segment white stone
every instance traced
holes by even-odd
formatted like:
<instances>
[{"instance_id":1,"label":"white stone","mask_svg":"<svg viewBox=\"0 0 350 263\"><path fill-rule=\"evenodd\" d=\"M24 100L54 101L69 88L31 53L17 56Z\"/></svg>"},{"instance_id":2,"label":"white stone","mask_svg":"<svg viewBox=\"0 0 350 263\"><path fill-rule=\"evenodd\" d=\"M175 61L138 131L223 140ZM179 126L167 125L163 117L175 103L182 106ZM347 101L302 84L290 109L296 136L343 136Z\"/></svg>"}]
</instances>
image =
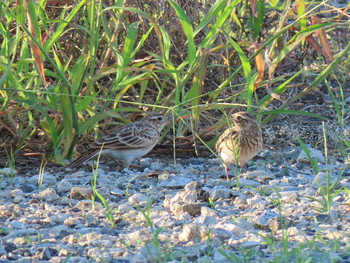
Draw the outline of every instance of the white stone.
<instances>
[{"instance_id":1,"label":"white stone","mask_svg":"<svg viewBox=\"0 0 350 263\"><path fill-rule=\"evenodd\" d=\"M64 179L60 181L57 186L57 191L60 192L69 192L72 188L73 187L71 183L66 179Z\"/></svg>"},{"instance_id":2,"label":"white stone","mask_svg":"<svg viewBox=\"0 0 350 263\"><path fill-rule=\"evenodd\" d=\"M218 200L219 199L228 199L230 197L231 189L225 187L221 185L218 185L213 188L209 190L209 194L211 199L214 201Z\"/></svg>"},{"instance_id":3,"label":"white stone","mask_svg":"<svg viewBox=\"0 0 350 263\"><path fill-rule=\"evenodd\" d=\"M143 206L147 205L147 199L148 199L146 195L141 193L137 193L133 195L128 198L129 203L135 206Z\"/></svg>"},{"instance_id":4,"label":"white stone","mask_svg":"<svg viewBox=\"0 0 350 263\"><path fill-rule=\"evenodd\" d=\"M253 180L251 180L243 178L239 178L238 184L242 187L247 186L255 188L261 185L260 183Z\"/></svg>"},{"instance_id":5,"label":"white stone","mask_svg":"<svg viewBox=\"0 0 350 263\"><path fill-rule=\"evenodd\" d=\"M325 159L322 152L319 150L315 149L308 145L307 146L310 153L310 157L313 159L315 159L320 163L324 163L325 161ZM309 158L308 157L305 152L305 151L302 150L297 158L297 162L300 163L304 163L309 164L310 162Z\"/></svg>"},{"instance_id":6,"label":"white stone","mask_svg":"<svg viewBox=\"0 0 350 263\"><path fill-rule=\"evenodd\" d=\"M56 191L52 188L48 188L39 193L39 197L46 201L52 202L53 201L58 201L60 198L60 196L56 194Z\"/></svg>"},{"instance_id":7,"label":"white stone","mask_svg":"<svg viewBox=\"0 0 350 263\"><path fill-rule=\"evenodd\" d=\"M192 223L183 226L182 230L179 235L179 240L183 242L193 241L196 242L200 242L206 235L208 230L202 225L194 223Z\"/></svg>"},{"instance_id":8,"label":"white stone","mask_svg":"<svg viewBox=\"0 0 350 263\"><path fill-rule=\"evenodd\" d=\"M0 174L4 174L3 175L11 177L17 174L17 170L16 170L12 168L4 168L0 169Z\"/></svg>"},{"instance_id":9,"label":"white stone","mask_svg":"<svg viewBox=\"0 0 350 263\"><path fill-rule=\"evenodd\" d=\"M319 185L324 186L328 185L327 184L328 178L330 182L331 185L339 180L339 176L340 175L329 172L318 172L312 183L312 186L318 189Z\"/></svg>"}]
</instances>

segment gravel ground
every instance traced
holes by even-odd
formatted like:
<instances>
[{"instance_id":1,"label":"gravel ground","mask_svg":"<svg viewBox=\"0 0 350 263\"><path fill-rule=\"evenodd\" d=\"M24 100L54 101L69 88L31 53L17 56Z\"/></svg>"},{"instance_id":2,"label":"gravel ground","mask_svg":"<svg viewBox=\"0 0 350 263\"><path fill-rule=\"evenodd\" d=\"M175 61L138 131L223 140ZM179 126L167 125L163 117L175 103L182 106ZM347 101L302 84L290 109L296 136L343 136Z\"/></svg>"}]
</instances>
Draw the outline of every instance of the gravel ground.
<instances>
[{"instance_id":1,"label":"gravel ground","mask_svg":"<svg viewBox=\"0 0 350 263\"><path fill-rule=\"evenodd\" d=\"M141 160L142 169L126 169L116 172L114 161L101 163L97 173L97 187L93 187L94 172L87 171L89 164L79 170L47 168L42 177L29 171L25 174L19 173L11 177L9 169L2 169L0 200L0 262L144 262L306 262L350 262L350 237L349 192L344 191L334 194L330 212L322 211L322 190L328 174L336 189L350 189L350 174L343 161L332 161L332 165L326 164L323 154L318 150L309 148L313 158L317 160L319 172L315 172L302 150L296 147L279 151L262 150L256 158L249 162L247 172L231 169L232 181L226 181L220 160L213 158L183 158L175 160L150 156ZM37 185L41 179L43 185Z\"/></svg>"}]
</instances>

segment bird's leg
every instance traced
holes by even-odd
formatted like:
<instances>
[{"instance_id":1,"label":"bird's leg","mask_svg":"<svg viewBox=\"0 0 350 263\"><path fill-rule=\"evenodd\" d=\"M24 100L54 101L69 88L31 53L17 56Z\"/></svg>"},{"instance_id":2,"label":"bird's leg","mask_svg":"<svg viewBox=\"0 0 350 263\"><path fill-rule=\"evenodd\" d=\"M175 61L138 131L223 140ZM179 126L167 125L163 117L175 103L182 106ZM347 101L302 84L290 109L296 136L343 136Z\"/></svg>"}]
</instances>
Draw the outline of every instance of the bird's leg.
<instances>
[{"instance_id":1,"label":"bird's leg","mask_svg":"<svg viewBox=\"0 0 350 263\"><path fill-rule=\"evenodd\" d=\"M142 168L141 161L140 159L137 159L137 164L131 164L133 163L129 164L129 167L135 168L139 169Z\"/></svg>"},{"instance_id":2,"label":"bird's leg","mask_svg":"<svg viewBox=\"0 0 350 263\"><path fill-rule=\"evenodd\" d=\"M247 172L250 172L248 168L247 168L245 164L242 164L241 167L242 168Z\"/></svg>"},{"instance_id":3,"label":"bird's leg","mask_svg":"<svg viewBox=\"0 0 350 263\"><path fill-rule=\"evenodd\" d=\"M230 177L228 171L228 166L227 165L223 166L225 167L226 178L229 182L230 181Z\"/></svg>"},{"instance_id":4,"label":"bird's leg","mask_svg":"<svg viewBox=\"0 0 350 263\"><path fill-rule=\"evenodd\" d=\"M143 167L139 164L130 164L129 167L136 168L138 168L139 169Z\"/></svg>"},{"instance_id":5,"label":"bird's leg","mask_svg":"<svg viewBox=\"0 0 350 263\"><path fill-rule=\"evenodd\" d=\"M130 163L129 161L123 161L123 164L124 168L134 168L138 169L142 168L140 160L141 159L137 159L137 164Z\"/></svg>"}]
</instances>

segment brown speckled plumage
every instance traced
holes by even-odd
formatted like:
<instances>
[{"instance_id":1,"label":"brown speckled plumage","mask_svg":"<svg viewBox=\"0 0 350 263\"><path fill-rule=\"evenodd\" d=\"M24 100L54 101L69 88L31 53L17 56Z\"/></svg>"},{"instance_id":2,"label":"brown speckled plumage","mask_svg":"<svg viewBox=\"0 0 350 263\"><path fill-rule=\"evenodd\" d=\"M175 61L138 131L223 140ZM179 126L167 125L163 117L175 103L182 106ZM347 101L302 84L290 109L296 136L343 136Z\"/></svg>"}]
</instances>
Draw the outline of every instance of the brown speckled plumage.
<instances>
[{"instance_id":1,"label":"brown speckled plumage","mask_svg":"<svg viewBox=\"0 0 350 263\"><path fill-rule=\"evenodd\" d=\"M100 153L122 161L124 166L128 167L134 159L141 157L148 153L157 143L161 134L162 129L170 122L166 117L160 115L158 116L149 116L139 121L118 127L110 134L91 144L89 150L74 161L69 165L73 168L92 158Z\"/></svg>"},{"instance_id":2,"label":"brown speckled plumage","mask_svg":"<svg viewBox=\"0 0 350 263\"><path fill-rule=\"evenodd\" d=\"M259 149L263 147L263 142L260 128L258 126L255 119L251 114L244 112L237 112L231 116L236 126L234 126L225 130L218 140L215 147L218 153L224 164L226 175L227 180L231 180L228 174L228 168L230 164L239 165L243 167L245 163L254 157L258 153Z\"/></svg>"}]
</instances>

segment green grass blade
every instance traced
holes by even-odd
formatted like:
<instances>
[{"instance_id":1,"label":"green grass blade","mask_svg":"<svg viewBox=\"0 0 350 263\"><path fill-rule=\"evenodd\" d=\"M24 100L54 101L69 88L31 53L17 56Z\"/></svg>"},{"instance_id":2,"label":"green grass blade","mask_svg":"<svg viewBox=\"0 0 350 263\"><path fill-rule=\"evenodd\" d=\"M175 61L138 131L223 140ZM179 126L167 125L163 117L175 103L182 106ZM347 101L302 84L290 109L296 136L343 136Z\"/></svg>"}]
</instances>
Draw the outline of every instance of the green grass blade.
<instances>
[{"instance_id":1,"label":"green grass blade","mask_svg":"<svg viewBox=\"0 0 350 263\"><path fill-rule=\"evenodd\" d=\"M278 55L271 63L271 65L269 69L269 76L272 76L279 63L298 45L299 45L301 41L314 32L323 28L328 28L337 25L334 23L326 23L322 24L312 25L304 30L297 33L283 48Z\"/></svg>"},{"instance_id":2,"label":"green grass blade","mask_svg":"<svg viewBox=\"0 0 350 263\"><path fill-rule=\"evenodd\" d=\"M343 59L347 57L350 51L350 41L345 48L335 56L335 60L331 63L319 74L317 76L311 84L301 92L286 103L280 108L283 109L287 107L291 104L298 100L305 95L317 87L321 82L325 80L325 78L331 74L336 66L339 65L342 60Z\"/></svg>"},{"instance_id":3,"label":"green grass blade","mask_svg":"<svg viewBox=\"0 0 350 263\"><path fill-rule=\"evenodd\" d=\"M83 56L81 56L75 64L71 70L70 77L71 83L72 95L78 95L85 79L85 74L87 70L88 65L88 61L87 57Z\"/></svg>"},{"instance_id":4,"label":"green grass blade","mask_svg":"<svg viewBox=\"0 0 350 263\"><path fill-rule=\"evenodd\" d=\"M128 66L135 53L134 50L134 46L137 38L138 28L138 23L132 23L128 28L125 40L124 48L122 54L123 60L123 64L120 66L124 67Z\"/></svg>"},{"instance_id":5,"label":"green grass blade","mask_svg":"<svg viewBox=\"0 0 350 263\"><path fill-rule=\"evenodd\" d=\"M202 42L200 45L201 48L207 48L212 46L215 41L216 41L219 30L224 24L224 23L228 21L228 19L232 12L234 8L240 1L241 0L235 0L223 10L222 14L219 15L216 22L211 28L206 37Z\"/></svg>"},{"instance_id":6,"label":"green grass blade","mask_svg":"<svg viewBox=\"0 0 350 263\"><path fill-rule=\"evenodd\" d=\"M164 51L162 37L162 33L160 27L155 19L150 15L145 12L142 11L135 8L128 7L112 6L113 7L109 7L103 10L103 12L114 9L123 10L130 12L132 12L140 15L149 20L153 27L158 38L158 41L161 52L161 54L164 54Z\"/></svg>"},{"instance_id":7,"label":"green grass blade","mask_svg":"<svg viewBox=\"0 0 350 263\"><path fill-rule=\"evenodd\" d=\"M280 85L273 90L273 94L274 93L278 95L284 93L288 88L288 84L302 73L304 72L304 69L302 69L300 70ZM261 108L261 110L265 109L274 99L271 95L272 94L268 94L265 96L259 101L258 106L262 107Z\"/></svg>"},{"instance_id":8,"label":"green grass blade","mask_svg":"<svg viewBox=\"0 0 350 263\"><path fill-rule=\"evenodd\" d=\"M289 110L280 109L276 110L266 111L261 112L257 112L256 114L260 114L269 115L261 122L261 126L265 125L271 119L278 114L290 114L307 116L313 118L317 118L323 120L329 121L329 119L323 116L315 114L308 112L293 110Z\"/></svg>"},{"instance_id":9,"label":"green grass blade","mask_svg":"<svg viewBox=\"0 0 350 263\"><path fill-rule=\"evenodd\" d=\"M48 40L44 45L44 49L47 51L51 48L53 44L57 42L57 40L61 37L63 32L69 24L78 13L82 7L83 6L85 5L86 0L81 0L83 1L78 1L77 3L72 10L64 20L60 23L58 25L56 29L52 34Z\"/></svg>"},{"instance_id":10,"label":"green grass blade","mask_svg":"<svg viewBox=\"0 0 350 263\"><path fill-rule=\"evenodd\" d=\"M219 15L219 13L223 12L227 4L228 0L217 0L207 13L205 15L193 33L194 35L195 36L211 22L215 17Z\"/></svg>"},{"instance_id":11,"label":"green grass blade","mask_svg":"<svg viewBox=\"0 0 350 263\"><path fill-rule=\"evenodd\" d=\"M187 15L186 15L184 11L176 2L172 0L168 0L168 1L175 11L179 19L182 26L183 31L187 38L188 45L187 46L188 57L187 58L190 65L191 65L195 62L196 56L196 49L194 39L194 34L191 22Z\"/></svg>"}]
</instances>

